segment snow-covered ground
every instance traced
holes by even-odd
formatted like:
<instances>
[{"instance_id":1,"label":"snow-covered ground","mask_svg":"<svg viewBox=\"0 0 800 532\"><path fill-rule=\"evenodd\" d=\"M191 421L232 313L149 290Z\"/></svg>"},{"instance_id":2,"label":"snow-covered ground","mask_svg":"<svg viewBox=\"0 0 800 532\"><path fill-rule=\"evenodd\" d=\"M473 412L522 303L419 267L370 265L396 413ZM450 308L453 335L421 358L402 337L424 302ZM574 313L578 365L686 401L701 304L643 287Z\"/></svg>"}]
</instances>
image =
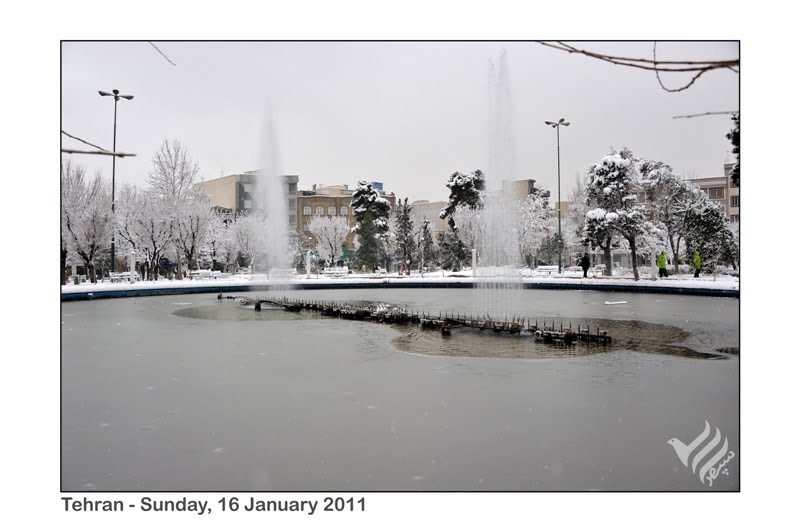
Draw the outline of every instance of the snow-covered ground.
<instances>
[{"instance_id":1,"label":"snow-covered ground","mask_svg":"<svg viewBox=\"0 0 800 532\"><path fill-rule=\"evenodd\" d=\"M616 289L628 286L638 290L648 287L656 289L700 289L727 292L739 290L739 278L728 275L704 275L697 279L690 274L672 275L668 278L652 280L647 269L641 269L639 281L634 281L631 273L626 272L610 277L582 278L582 272L566 271L560 275L556 271L520 269L518 278L527 285L540 285L544 286L563 285L573 286L577 289L609 288ZM395 274L382 275L353 273L346 276L328 276L313 274L309 277L298 275L291 281L279 281L280 284L324 286L373 285L379 286L388 284L397 285L408 284L417 286L421 283L434 285L459 283L490 282L500 280L488 275L481 275L481 269L475 277L470 269L454 272L439 271L427 273L421 277L417 272L410 276ZM270 283L266 274L242 274L218 279L192 280L181 281L165 279L155 281L86 283L62 286L62 294L77 294L110 291L128 291L209 288L229 289L237 286L243 289L261 287Z\"/></svg>"}]
</instances>

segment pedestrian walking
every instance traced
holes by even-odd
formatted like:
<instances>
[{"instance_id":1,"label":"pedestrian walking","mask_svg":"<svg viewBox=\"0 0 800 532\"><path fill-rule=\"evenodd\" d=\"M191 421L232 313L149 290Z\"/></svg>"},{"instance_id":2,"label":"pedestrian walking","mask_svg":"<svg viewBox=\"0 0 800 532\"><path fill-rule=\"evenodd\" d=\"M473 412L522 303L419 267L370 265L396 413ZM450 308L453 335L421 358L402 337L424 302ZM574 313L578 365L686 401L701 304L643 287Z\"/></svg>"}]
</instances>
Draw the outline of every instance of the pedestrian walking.
<instances>
[{"instance_id":1,"label":"pedestrian walking","mask_svg":"<svg viewBox=\"0 0 800 532\"><path fill-rule=\"evenodd\" d=\"M664 278L668 277L667 264L667 255L665 250L656 255L656 263L659 270L659 278Z\"/></svg>"},{"instance_id":2,"label":"pedestrian walking","mask_svg":"<svg viewBox=\"0 0 800 532\"><path fill-rule=\"evenodd\" d=\"M584 254L583 258L581 259L580 264L583 270L583 277L587 279L587 273L590 266L590 262L591 262L589 257L588 254Z\"/></svg>"},{"instance_id":3,"label":"pedestrian walking","mask_svg":"<svg viewBox=\"0 0 800 532\"><path fill-rule=\"evenodd\" d=\"M695 270L694 278L699 278L700 272L702 267L702 263L701 256L699 250L695 250L692 260Z\"/></svg>"}]
</instances>

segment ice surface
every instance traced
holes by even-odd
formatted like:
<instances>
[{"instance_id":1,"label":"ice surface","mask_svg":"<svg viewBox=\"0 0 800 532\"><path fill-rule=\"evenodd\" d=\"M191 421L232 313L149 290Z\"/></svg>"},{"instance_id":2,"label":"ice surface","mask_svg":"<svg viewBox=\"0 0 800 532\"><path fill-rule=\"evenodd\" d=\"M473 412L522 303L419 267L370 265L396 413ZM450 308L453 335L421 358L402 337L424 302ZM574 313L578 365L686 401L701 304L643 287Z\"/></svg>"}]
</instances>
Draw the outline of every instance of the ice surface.
<instances>
[{"instance_id":1,"label":"ice surface","mask_svg":"<svg viewBox=\"0 0 800 532\"><path fill-rule=\"evenodd\" d=\"M666 440L691 440L706 418L726 434L732 449L739 450L739 357L704 360L617 349L597 355L539 360L423 356L402 352L392 343L401 333L385 325L337 320L207 321L180 316L188 308L237 303L216 300L213 294L65 303L62 363L62 489L191 491L304 490L706 490L680 462ZM651 321L682 328L690 334L685 344L704 351L738 344L738 299L660 295L658 305L648 295L626 294L627 305L606 306L604 294L587 291L523 291L518 291L510 306L517 313ZM314 299L381 300L420 309L470 311L471 290L381 290L313 291ZM738 462L731 465L731 475L716 480L713 489L736 489L739 484ZM191 306L174 306L173 302L193 302Z\"/></svg>"}]
</instances>

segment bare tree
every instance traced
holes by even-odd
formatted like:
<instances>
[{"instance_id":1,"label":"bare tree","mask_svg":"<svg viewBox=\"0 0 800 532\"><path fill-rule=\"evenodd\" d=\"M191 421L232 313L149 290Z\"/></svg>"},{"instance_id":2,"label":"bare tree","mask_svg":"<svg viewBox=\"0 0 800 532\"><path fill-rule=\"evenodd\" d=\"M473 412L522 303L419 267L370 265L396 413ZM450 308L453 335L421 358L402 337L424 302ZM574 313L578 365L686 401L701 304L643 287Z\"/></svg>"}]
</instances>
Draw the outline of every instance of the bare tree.
<instances>
[{"instance_id":1,"label":"bare tree","mask_svg":"<svg viewBox=\"0 0 800 532\"><path fill-rule=\"evenodd\" d=\"M185 197L177 206L175 221L175 240L176 244L186 258L189 269L193 270L197 269L197 254L205 239L213 215L208 197L202 191L198 191Z\"/></svg>"},{"instance_id":2,"label":"bare tree","mask_svg":"<svg viewBox=\"0 0 800 532\"><path fill-rule=\"evenodd\" d=\"M92 283L97 281L95 263L101 252L108 248L113 230L110 195L110 188L98 172L93 181L86 183L82 169L72 167L71 163L62 162L62 238L66 239L67 247L83 261Z\"/></svg>"},{"instance_id":3,"label":"bare tree","mask_svg":"<svg viewBox=\"0 0 800 532\"><path fill-rule=\"evenodd\" d=\"M338 217L314 216L309 223L309 231L314 235L317 245L317 251L322 258L327 261L332 266L341 253L343 245L349 233L350 229L345 217Z\"/></svg>"},{"instance_id":4,"label":"bare tree","mask_svg":"<svg viewBox=\"0 0 800 532\"><path fill-rule=\"evenodd\" d=\"M142 252L140 238L138 232L140 223L147 199L144 193L135 185L125 184L119 189L115 216L116 218L117 233L119 237L117 241L117 254L124 256L133 253L137 263L146 261L146 257ZM141 277L144 278L144 270Z\"/></svg>"},{"instance_id":5,"label":"bare tree","mask_svg":"<svg viewBox=\"0 0 800 532\"><path fill-rule=\"evenodd\" d=\"M524 200L516 202L514 212L516 220L516 236L519 243L520 256L527 261L527 257L532 260L537 250L541 245L547 233L547 227L550 217L546 199L539 195L528 195Z\"/></svg>"},{"instance_id":6,"label":"bare tree","mask_svg":"<svg viewBox=\"0 0 800 532\"><path fill-rule=\"evenodd\" d=\"M154 193L176 202L180 199L193 192L193 188L197 181L199 173L199 166L191 157L186 148L177 140L170 141L165 139L152 158L153 168L148 175L147 182L152 188Z\"/></svg>"},{"instance_id":7,"label":"bare tree","mask_svg":"<svg viewBox=\"0 0 800 532\"><path fill-rule=\"evenodd\" d=\"M149 174L147 181L151 187L154 194L163 198L171 204L176 215L180 213L180 207L195 194L197 180L199 173L199 166L192 158L185 147L177 140L170 141L165 139L152 158L153 168ZM174 246L177 266L177 276L179 280L183 278L182 253L177 244ZM173 224L173 228L177 228L179 224Z\"/></svg>"},{"instance_id":8,"label":"bare tree","mask_svg":"<svg viewBox=\"0 0 800 532\"><path fill-rule=\"evenodd\" d=\"M245 215L239 216L231 226L232 237L236 245L237 250L248 259L254 273L256 271L256 267L264 257L266 248L266 244L264 232L266 226L266 217L258 211Z\"/></svg>"},{"instance_id":9,"label":"bare tree","mask_svg":"<svg viewBox=\"0 0 800 532\"><path fill-rule=\"evenodd\" d=\"M78 224L81 210L81 199L85 184L84 180L85 170L82 166L74 166L70 158L62 158L61 165L61 220L60 245L61 285L66 284L66 265L71 249L72 236L71 227Z\"/></svg>"},{"instance_id":10,"label":"bare tree","mask_svg":"<svg viewBox=\"0 0 800 532\"><path fill-rule=\"evenodd\" d=\"M150 194L144 201L141 211L141 215L135 227L136 237L139 243L138 248L144 256L146 261L146 272L148 279L158 279L159 264L161 259L173 244L173 225L172 206L162 197Z\"/></svg>"},{"instance_id":11,"label":"bare tree","mask_svg":"<svg viewBox=\"0 0 800 532\"><path fill-rule=\"evenodd\" d=\"M203 245L203 251L210 259L214 263L222 264L223 271L227 272L230 266L235 263L238 251L231 227L233 222L224 214L213 213L210 217L205 239Z\"/></svg>"}]
</instances>

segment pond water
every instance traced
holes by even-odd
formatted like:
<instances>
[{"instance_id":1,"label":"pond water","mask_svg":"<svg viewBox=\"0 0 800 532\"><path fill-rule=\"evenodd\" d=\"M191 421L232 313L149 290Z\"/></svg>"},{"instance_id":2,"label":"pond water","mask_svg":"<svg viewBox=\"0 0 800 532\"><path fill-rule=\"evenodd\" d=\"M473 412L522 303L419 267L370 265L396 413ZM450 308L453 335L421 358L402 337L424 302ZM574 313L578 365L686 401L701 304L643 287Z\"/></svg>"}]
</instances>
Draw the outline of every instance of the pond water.
<instances>
[{"instance_id":1,"label":"pond water","mask_svg":"<svg viewBox=\"0 0 800 532\"><path fill-rule=\"evenodd\" d=\"M433 331L270 310L259 311L207 294L62 303L62 490L196 491L553 490L698 490L707 488L666 442L674 437L688 444L709 424L719 429L737 455L711 489L739 489L739 299L572 291L520 290L505 295L504 307L519 317L607 328L615 341L610 347L557 349L533 342L530 338L458 330L448 339ZM378 289L292 292L285 295L301 299L386 302L429 312L474 312L479 295L468 289Z\"/></svg>"}]
</instances>

